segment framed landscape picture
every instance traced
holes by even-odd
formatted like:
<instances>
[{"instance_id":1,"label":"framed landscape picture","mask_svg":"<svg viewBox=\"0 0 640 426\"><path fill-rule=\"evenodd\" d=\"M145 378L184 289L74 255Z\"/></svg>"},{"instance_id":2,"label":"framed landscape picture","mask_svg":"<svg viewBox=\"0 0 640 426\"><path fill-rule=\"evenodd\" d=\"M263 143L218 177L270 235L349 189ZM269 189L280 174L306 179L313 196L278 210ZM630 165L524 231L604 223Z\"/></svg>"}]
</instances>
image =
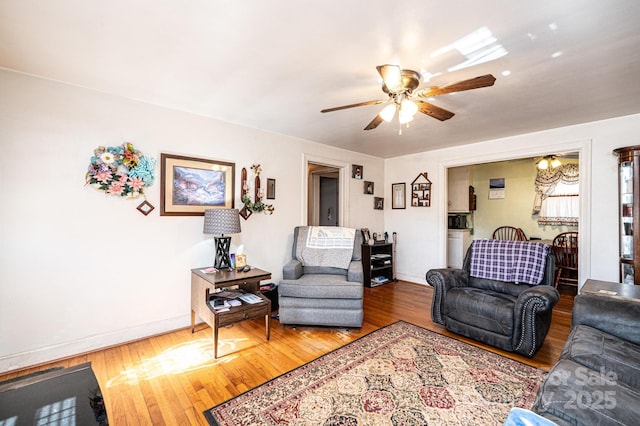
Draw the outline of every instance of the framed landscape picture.
<instances>
[{"instance_id":1,"label":"framed landscape picture","mask_svg":"<svg viewBox=\"0 0 640 426\"><path fill-rule=\"evenodd\" d=\"M234 192L235 164L228 162L167 154L162 153L161 158L161 177L160 216L177 216L204 215L205 209L222 208L234 208Z\"/></svg>"}]
</instances>

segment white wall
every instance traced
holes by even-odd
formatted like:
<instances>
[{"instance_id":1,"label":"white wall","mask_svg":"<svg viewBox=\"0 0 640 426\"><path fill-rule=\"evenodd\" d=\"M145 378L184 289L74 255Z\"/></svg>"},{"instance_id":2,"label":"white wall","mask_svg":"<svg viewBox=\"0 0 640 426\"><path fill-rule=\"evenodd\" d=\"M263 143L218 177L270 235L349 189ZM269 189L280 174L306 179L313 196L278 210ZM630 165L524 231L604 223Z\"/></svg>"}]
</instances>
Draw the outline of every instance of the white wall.
<instances>
[{"instance_id":1,"label":"white wall","mask_svg":"<svg viewBox=\"0 0 640 426\"><path fill-rule=\"evenodd\" d=\"M202 234L202 217L159 217L160 167L156 169L157 182L148 190L147 199L157 208L146 217L135 209L142 200L124 200L84 186L84 178L93 150L99 146L114 146L130 140L144 154L160 160L160 152L230 161L236 163L236 207L239 203L240 169L261 163L264 178L276 178L275 213L271 216L255 214L242 223L242 233L233 236L232 247L244 243L250 264L272 272L274 281L281 280L281 269L290 254L292 228L305 222L304 160L308 157L348 165L347 226L383 229L383 212L374 210L371 196L363 194L362 181L350 178L350 163L363 164L366 178L382 189L384 172L383 160L294 138L248 128L7 71L0 71L0 194L0 372L190 325L190 269L212 264L214 249L212 237Z\"/></svg>"},{"instance_id":2,"label":"white wall","mask_svg":"<svg viewBox=\"0 0 640 426\"><path fill-rule=\"evenodd\" d=\"M532 133L447 149L437 150L387 160L385 165L386 197L390 196L390 182L411 182L419 172L427 171L433 183L433 199L431 208L416 208L408 205L407 209L386 211L385 228L392 231L397 231L399 236L397 268L399 278L425 284L425 272L432 268L444 267L446 263L446 167L450 167L510 159L536 156L553 152L565 152L580 151L581 185L581 220L580 224L581 246L580 281L584 282L588 278L618 282L618 230L617 159L612 152L614 148L637 145L640 132L640 114Z\"/></svg>"}]
</instances>

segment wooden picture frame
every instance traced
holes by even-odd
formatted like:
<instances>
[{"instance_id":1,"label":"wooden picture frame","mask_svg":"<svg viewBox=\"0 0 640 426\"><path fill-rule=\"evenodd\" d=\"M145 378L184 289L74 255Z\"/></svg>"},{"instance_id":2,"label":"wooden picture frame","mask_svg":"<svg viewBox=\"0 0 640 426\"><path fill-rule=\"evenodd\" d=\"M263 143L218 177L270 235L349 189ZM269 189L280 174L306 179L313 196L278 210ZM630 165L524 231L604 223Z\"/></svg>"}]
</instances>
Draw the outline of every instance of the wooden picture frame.
<instances>
[{"instance_id":1,"label":"wooden picture frame","mask_svg":"<svg viewBox=\"0 0 640 426\"><path fill-rule=\"evenodd\" d=\"M361 165L352 164L352 178L360 180L361 179L363 179L363 166Z\"/></svg>"},{"instance_id":2,"label":"wooden picture frame","mask_svg":"<svg viewBox=\"0 0 640 426\"><path fill-rule=\"evenodd\" d=\"M392 183L392 209L406 209L406 183Z\"/></svg>"},{"instance_id":3,"label":"wooden picture frame","mask_svg":"<svg viewBox=\"0 0 640 426\"><path fill-rule=\"evenodd\" d=\"M267 178L267 182L266 197L268 199L274 199L276 198L275 194L276 188L276 179L271 178Z\"/></svg>"},{"instance_id":4,"label":"wooden picture frame","mask_svg":"<svg viewBox=\"0 0 640 426\"><path fill-rule=\"evenodd\" d=\"M374 209L377 210L384 210L384 198L380 197L374 197Z\"/></svg>"},{"instance_id":5,"label":"wooden picture frame","mask_svg":"<svg viewBox=\"0 0 640 426\"><path fill-rule=\"evenodd\" d=\"M235 163L199 158L167 154L161 153L161 177L160 216L191 216L204 215L205 209L226 208L234 208Z\"/></svg>"},{"instance_id":6,"label":"wooden picture frame","mask_svg":"<svg viewBox=\"0 0 640 426\"><path fill-rule=\"evenodd\" d=\"M364 181L364 194L371 195L375 194L374 193L374 182L368 181Z\"/></svg>"},{"instance_id":7,"label":"wooden picture frame","mask_svg":"<svg viewBox=\"0 0 640 426\"><path fill-rule=\"evenodd\" d=\"M145 200L137 206L137 210L139 211L146 216L153 210L156 208L150 203L146 200Z\"/></svg>"}]
</instances>

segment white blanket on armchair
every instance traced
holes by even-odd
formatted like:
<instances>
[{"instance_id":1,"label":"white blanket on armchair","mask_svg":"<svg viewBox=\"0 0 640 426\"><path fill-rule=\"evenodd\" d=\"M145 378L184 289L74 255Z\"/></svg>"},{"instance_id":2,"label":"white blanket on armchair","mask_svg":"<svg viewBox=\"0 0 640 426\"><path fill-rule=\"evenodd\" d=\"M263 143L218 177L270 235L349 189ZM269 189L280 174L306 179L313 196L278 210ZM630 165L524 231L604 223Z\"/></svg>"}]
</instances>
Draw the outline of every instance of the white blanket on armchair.
<instances>
[{"instance_id":1,"label":"white blanket on armchair","mask_svg":"<svg viewBox=\"0 0 640 426\"><path fill-rule=\"evenodd\" d=\"M332 267L348 269L353 254L353 250L355 235L355 229L351 228L320 226L322 227L311 227L301 228L296 243L296 258L305 266L313 266Z\"/></svg>"}]
</instances>

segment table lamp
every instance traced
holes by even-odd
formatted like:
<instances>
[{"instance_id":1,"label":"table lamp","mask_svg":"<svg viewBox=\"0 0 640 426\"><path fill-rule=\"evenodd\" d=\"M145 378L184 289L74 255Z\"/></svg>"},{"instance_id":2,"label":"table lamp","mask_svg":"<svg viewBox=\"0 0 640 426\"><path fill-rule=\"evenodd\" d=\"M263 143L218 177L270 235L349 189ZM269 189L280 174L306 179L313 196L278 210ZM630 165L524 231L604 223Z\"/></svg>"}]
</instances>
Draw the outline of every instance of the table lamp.
<instances>
[{"instance_id":1,"label":"table lamp","mask_svg":"<svg viewBox=\"0 0 640 426\"><path fill-rule=\"evenodd\" d=\"M219 270L231 267L229 252L231 237L223 235L227 234L241 233L238 209L210 209L205 210L203 231L204 234L221 234L214 237L216 247L215 252L215 256L214 267Z\"/></svg>"}]
</instances>

